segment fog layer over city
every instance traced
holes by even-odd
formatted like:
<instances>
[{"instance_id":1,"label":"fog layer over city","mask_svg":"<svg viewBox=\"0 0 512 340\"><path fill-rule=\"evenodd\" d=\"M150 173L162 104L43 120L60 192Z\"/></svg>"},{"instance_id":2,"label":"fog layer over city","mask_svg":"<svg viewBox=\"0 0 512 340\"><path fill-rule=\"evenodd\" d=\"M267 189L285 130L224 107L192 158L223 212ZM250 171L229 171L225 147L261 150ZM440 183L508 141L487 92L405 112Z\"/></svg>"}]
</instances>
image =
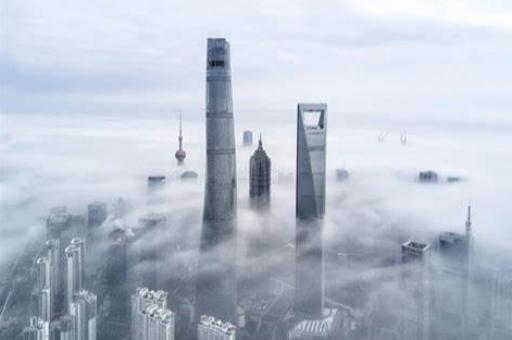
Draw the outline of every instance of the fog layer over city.
<instances>
[{"instance_id":1,"label":"fog layer over city","mask_svg":"<svg viewBox=\"0 0 512 340\"><path fill-rule=\"evenodd\" d=\"M401 127L389 128L384 141L377 141L382 130L333 123L328 130L328 160L327 211L325 221L326 240L345 237L365 231L359 242L369 242L368 235L384 233L393 228L406 230L410 237L426 240L439 232L448 230L462 232L466 206L471 202L474 208L474 232L478 247L490 252L502 253L507 251L512 236L507 227L510 215L505 193L509 192L511 185L508 178L512 165L507 160L504 145L510 145L511 139L507 134L492 134L468 129L451 131L446 129L418 128L408 131L408 144L400 145ZM203 200L204 150L204 123L185 121L185 148L188 154L184 167L178 167L172 155L177 143L177 112L157 119L78 116L70 117L27 116L23 117L4 116L1 142L2 154L2 262L6 261L33 237L44 235L44 218L50 207L66 205L72 213L84 214L87 203L100 200L112 203L121 196L134 208L133 224L146 207L147 175L165 175L168 179L167 191L169 202L164 208L179 223L188 215L195 216L195 223L188 226L192 237L197 237ZM295 151L294 108L290 108L286 123L278 127L244 123L243 117L237 120L237 161L239 209L238 214L238 230L241 235L259 235L263 224L274 234L293 242L295 215L294 187ZM249 128L257 135L261 130L264 146L273 161L272 208L265 223L258 223L257 213L248 209L248 162L254 148L241 148L241 131ZM436 185L422 185L416 181L418 171L431 169L439 173L441 182ZM199 181L190 183L179 182L178 177L185 169L199 172ZM334 182L335 168L347 168L351 178L345 183ZM445 183L448 176L459 176L463 181L451 184Z\"/></svg>"}]
</instances>

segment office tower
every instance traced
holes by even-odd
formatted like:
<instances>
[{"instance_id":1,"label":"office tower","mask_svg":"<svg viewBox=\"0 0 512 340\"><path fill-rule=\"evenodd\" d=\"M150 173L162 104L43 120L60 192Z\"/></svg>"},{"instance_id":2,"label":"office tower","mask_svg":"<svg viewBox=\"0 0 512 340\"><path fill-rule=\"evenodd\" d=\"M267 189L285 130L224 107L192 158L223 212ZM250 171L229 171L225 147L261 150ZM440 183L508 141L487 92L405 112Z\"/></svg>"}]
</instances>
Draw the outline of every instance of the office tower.
<instances>
[{"instance_id":1,"label":"office tower","mask_svg":"<svg viewBox=\"0 0 512 340\"><path fill-rule=\"evenodd\" d=\"M243 146L252 146L253 144L253 135L252 131L244 131L243 134Z\"/></svg>"},{"instance_id":2,"label":"office tower","mask_svg":"<svg viewBox=\"0 0 512 340\"><path fill-rule=\"evenodd\" d=\"M159 204L164 202L165 198L165 194L166 176L148 176L148 204Z\"/></svg>"},{"instance_id":3,"label":"office tower","mask_svg":"<svg viewBox=\"0 0 512 340\"><path fill-rule=\"evenodd\" d=\"M58 279L53 282L55 285L51 288L56 291L53 301L54 301L55 314L60 314L65 306L64 279L65 281L65 248L70 242L73 237L76 236L76 231L72 224L72 216L67 212L65 207L52 208L46 222L47 232L47 240L51 241L52 254L53 254L52 258L59 259L55 261L54 274ZM58 251L58 255L53 252ZM47 250L49 245L47 243Z\"/></svg>"},{"instance_id":4,"label":"office tower","mask_svg":"<svg viewBox=\"0 0 512 340\"><path fill-rule=\"evenodd\" d=\"M466 329L470 319L471 295L473 245L471 214L471 208L468 206L467 219L465 225L465 234L446 232L440 235L438 244L440 257L440 263L437 283L436 286L436 314L438 326L445 333L454 335L453 330L461 328Z\"/></svg>"},{"instance_id":5,"label":"office tower","mask_svg":"<svg viewBox=\"0 0 512 340\"><path fill-rule=\"evenodd\" d=\"M321 317L324 304L324 260L322 228L322 219L325 213L325 178L326 156L326 126L327 104L298 104L297 131L297 157L296 180L296 216L297 220L296 243L296 286L295 309L296 313L305 315L309 318Z\"/></svg>"},{"instance_id":6,"label":"office tower","mask_svg":"<svg viewBox=\"0 0 512 340\"><path fill-rule=\"evenodd\" d=\"M75 340L96 340L97 334L97 299L96 295L84 290L74 293L74 301L70 306L70 315L74 317L75 329Z\"/></svg>"},{"instance_id":7,"label":"office tower","mask_svg":"<svg viewBox=\"0 0 512 340\"><path fill-rule=\"evenodd\" d=\"M60 340L75 340L75 319L73 316L69 315L65 315L60 318L59 332L60 334Z\"/></svg>"},{"instance_id":8,"label":"office tower","mask_svg":"<svg viewBox=\"0 0 512 340\"><path fill-rule=\"evenodd\" d=\"M31 317L29 320L29 325L23 329L23 336L24 340L49 340L49 322L44 321L37 317Z\"/></svg>"},{"instance_id":9,"label":"office tower","mask_svg":"<svg viewBox=\"0 0 512 340\"><path fill-rule=\"evenodd\" d=\"M50 262L46 257L41 257L36 260L37 268L37 279L35 288L32 294L33 301L33 313L43 321L50 322L52 317L52 304L51 283L51 267Z\"/></svg>"},{"instance_id":10,"label":"office tower","mask_svg":"<svg viewBox=\"0 0 512 340\"><path fill-rule=\"evenodd\" d=\"M146 286L152 289L158 289L163 288L163 283L167 272L164 268L163 257L165 253L166 240L164 236L166 231L167 222L167 218L164 214L154 213L149 213L139 219L138 227L134 232L132 243L132 249L138 252L139 269L140 279L139 285Z\"/></svg>"},{"instance_id":11,"label":"office tower","mask_svg":"<svg viewBox=\"0 0 512 340\"><path fill-rule=\"evenodd\" d=\"M46 223L47 229L47 239L58 239L61 244L68 244L73 236L72 223L72 216L66 212L65 207L59 207L59 209L52 209L50 214L47 219Z\"/></svg>"},{"instance_id":12,"label":"office tower","mask_svg":"<svg viewBox=\"0 0 512 340\"><path fill-rule=\"evenodd\" d=\"M54 239L45 241L45 248L46 256L49 261L50 265L50 284L52 299L52 315L56 314L63 302L63 293L61 290L63 278L62 275L62 259L60 253L60 243L58 239Z\"/></svg>"},{"instance_id":13,"label":"office tower","mask_svg":"<svg viewBox=\"0 0 512 340\"><path fill-rule=\"evenodd\" d=\"M402 327L402 336L410 340L428 340L430 332L430 301L431 297L430 290L430 244L408 241L402 245L401 261L402 263L402 280L405 291L411 299L410 303L404 306L402 319L405 321Z\"/></svg>"},{"instance_id":14,"label":"office tower","mask_svg":"<svg viewBox=\"0 0 512 340\"><path fill-rule=\"evenodd\" d=\"M153 291L146 288L138 288L131 298L132 304L132 327L131 340L151 340L155 339L162 340L174 340L174 315L167 307L167 293L162 291Z\"/></svg>"},{"instance_id":15,"label":"office tower","mask_svg":"<svg viewBox=\"0 0 512 340\"><path fill-rule=\"evenodd\" d=\"M52 312L51 308L52 298L51 293L49 287L39 288L36 287L32 293L31 297L32 299L31 307L32 315L36 316L43 321L48 322L52 321Z\"/></svg>"},{"instance_id":16,"label":"office tower","mask_svg":"<svg viewBox=\"0 0 512 340\"><path fill-rule=\"evenodd\" d=\"M51 283L51 264L47 257L41 257L36 260L37 268L37 280L36 285L38 289L43 289L47 287L50 287Z\"/></svg>"},{"instance_id":17,"label":"office tower","mask_svg":"<svg viewBox=\"0 0 512 340\"><path fill-rule=\"evenodd\" d=\"M252 156L250 160L250 201L252 206L257 207L268 207L270 202L271 172L271 161L263 148L261 136L258 144L258 148Z\"/></svg>"},{"instance_id":18,"label":"office tower","mask_svg":"<svg viewBox=\"0 0 512 340\"><path fill-rule=\"evenodd\" d=\"M179 139L178 137L179 143L179 148L176 152L175 154L175 158L177 159L178 164L182 164L186 157L186 153L183 149L183 145L182 126L182 118L180 113L179 135Z\"/></svg>"},{"instance_id":19,"label":"office tower","mask_svg":"<svg viewBox=\"0 0 512 340\"><path fill-rule=\"evenodd\" d=\"M90 231L94 228L101 226L106 219L107 217L107 207L106 203L102 202L93 202L88 205L88 230Z\"/></svg>"},{"instance_id":20,"label":"office tower","mask_svg":"<svg viewBox=\"0 0 512 340\"><path fill-rule=\"evenodd\" d=\"M84 289L85 277L85 239L74 238L69 246L65 248L66 262L66 278L65 291L66 309L70 306L76 293Z\"/></svg>"},{"instance_id":21,"label":"office tower","mask_svg":"<svg viewBox=\"0 0 512 340\"><path fill-rule=\"evenodd\" d=\"M198 325L198 340L236 340L236 327L230 323L224 323L220 320L216 320L214 317L202 315L200 318Z\"/></svg>"},{"instance_id":22,"label":"office tower","mask_svg":"<svg viewBox=\"0 0 512 340\"><path fill-rule=\"evenodd\" d=\"M107 288L110 304L109 317L121 321L128 321L129 301L129 292L127 287L128 273L127 259L128 237L125 230L121 229L115 229L109 236L109 247L107 251L107 270L106 274L107 284Z\"/></svg>"},{"instance_id":23,"label":"office tower","mask_svg":"<svg viewBox=\"0 0 512 340\"><path fill-rule=\"evenodd\" d=\"M207 54L206 111L206 155L207 159L202 234L201 232L200 253L196 286L197 300L197 316L205 314L214 316L231 322L235 322L236 296L236 255L236 225L237 193L235 141L234 134L234 122L231 75L230 44L224 39L208 39Z\"/></svg>"}]
</instances>

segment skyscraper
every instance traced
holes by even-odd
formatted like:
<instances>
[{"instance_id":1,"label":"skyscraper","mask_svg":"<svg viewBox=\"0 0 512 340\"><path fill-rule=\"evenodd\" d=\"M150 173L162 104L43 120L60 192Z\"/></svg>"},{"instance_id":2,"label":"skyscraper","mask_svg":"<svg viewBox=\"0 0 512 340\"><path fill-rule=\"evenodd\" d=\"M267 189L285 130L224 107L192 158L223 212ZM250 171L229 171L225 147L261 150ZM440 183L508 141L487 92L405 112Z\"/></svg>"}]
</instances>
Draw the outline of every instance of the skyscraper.
<instances>
[{"instance_id":1,"label":"skyscraper","mask_svg":"<svg viewBox=\"0 0 512 340\"><path fill-rule=\"evenodd\" d=\"M97 299L96 295L84 290L74 293L74 301L70 306L70 315L74 317L75 327L75 340L96 340L97 336Z\"/></svg>"},{"instance_id":2,"label":"skyscraper","mask_svg":"<svg viewBox=\"0 0 512 340\"><path fill-rule=\"evenodd\" d=\"M230 45L225 39L208 39L207 48L206 119L206 142L207 146L206 155L207 160L203 222L200 246L200 252L197 282L197 316L207 314L233 322L235 321L236 297L236 264L234 254L236 254L236 226L237 190L233 103L232 95L231 74Z\"/></svg>"},{"instance_id":3,"label":"skyscraper","mask_svg":"<svg viewBox=\"0 0 512 340\"><path fill-rule=\"evenodd\" d=\"M402 327L402 336L407 339L414 340L428 340L430 332L430 301L431 297L430 290L430 244L408 241L402 245L401 261L402 263L402 279L405 290L412 299L412 303L403 308L403 316L404 324Z\"/></svg>"},{"instance_id":4,"label":"skyscraper","mask_svg":"<svg viewBox=\"0 0 512 340\"><path fill-rule=\"evenodd\" d=\"M29 321L29 325L23 329L23 334L24 340L49 340L49 323L37 317L31 317Z\"/></svg>"},{"instance_id":5,"label":"skyscraper","mask_svg":"<svg viewBox=\"0 0 512 340\"><path fill-rule=\"evenodd\" d=\"M165 194L166 176L148 176L148 204L158 204L163 202L165 198Z\"/></svg>"},{"instance_id":6,"label":"skyscraper","mask_svg":"<svg viewBox=\"0 0 512 340\"><path fill-rule=\"evenodd\" d=\"M163 291L153 291L146 288L138 288L131 298L132 306L132 325L131 340L174 340L174 315L167 307L167 293Z\"/></svg>"},{"instance_id":7,"label":"skyscraper","mask_svg":"<svg viewBox=\"0 0 512 340\"><path fill-rule=\"evenodd\" d=\"M326 156L326 126L327 104L298 104L297 133L296 206L297 229L296 234L296 288L295 311L310 318L321 317L324 304L324 263L322 221L325 211L325 178Z\"/></svg>"},{"instance_id":8,"label":"skyscraper","mask_svg":"<svg viewBox=\"0 0 512 340\"><path fill-rule=\"evenodd\" d=\"M69 310L69 306L70 306L76 293L84 289L85 275L85 239L74 238L69 246L65 248L66 262L66 277L65 290L66 310Z\"/></svg>"},{"instance_id":9,"label":"skyscraper","mask_svg":"<svg viewBox=\"0 0 512 340\"><path fill-rule=\"evenodd\" d=\"M58 239L46 240L45 246L46 256L50 263L50 285L52 297L52 315L55 315L62 308L63 300L63 293L61 289L63 280L62 273L62 263L63 263L60 252L60 243Z\"/></svg>"},{"instance_id":10,"label":"skyscraper","mask_svg":"<svg viewBox=\"0 0 512 340\"><path fill-rule=\"evenodd\" d=\"M270 200L271 174L271 161L263 148L261 136L260 138L257 149L250 159L250 201L252 206L257 207L268 207Z\"/></svg>"},{"instance_id":11,"label":"skyscraper","mask_svg":"<svg viewBox=\"0 0 512 340\"><path fill-rule=\"evenodd\" d=\"M60 330L60 340L74 340L75 338L75 319L73 316L69 315L65 315L60 318L59 332Z\"/></svg>"},{"instance_id":12,"label":"skyscraper","mask_svg":"<svg viewBox=\"0 0 512 340\"><path fill-rule=\"evenodd\" d=\"M175 156L178 162L178 164L182 164L186 157L186 153L183 149L183 145L182 126L182 118L180 113L179 135L179 139L178 137L179 143L179 149L176 151Z\"/></svg>"},{"instance_id":13,"label":"skyscraper","mask_svg":"<svg viewBox=\"0 0 512 340\"><path fill-rule=\"evenodd\" d=\"M446 232L440 235L438 244L440 257L440 263L438 277L436 287L436 307L437 327L443 330L444 333L455 336L457 329L466 329L469 322L471 302L471 290L473 259L473 243L471 213L471 207L467 207L467 218L465 224L465 233Z\"/></svg>"},{"instance_id":14,"label":"skyscraper","mask_svg":"<svg viewBox=\"0 0 512 340\"><path fill-rule=\"evenodd\" d=\"M128 277L127 253L129 241L125 229L115 229L109 236L110 243L107 252L107 270L106 274L108 295L110 304L109 317L119 321L127 321L128 319L129 306Z\"/></svg>"},{"instance_id":15,"label":"skyscraper","mask_svg":"<svg viewBox=\"0 0 512 340\"><path fill-rule=\"evenodd\" d=\"M229 323L224 323L220 320L216 320L214 317L202 315L200 319L198 325L198 340L236 340L236 327Z\"/></svg>"},{"instance_id":16,"label":"skyscraper","mask_svg":"<svg viewBox=\"0 0 512 340\"><path fill-rule=\"evenodd\" d=\"M253 135L252 131L244 131L243 134L243 146L252 146L253 144Z\"/></svg>"},{"instance_id":17,"label":"skyscraper","mask_svg":"<svg viewBox=\"0 0 512 340\"><path fill-rule=\"evenodd\" d=\"M38 275L35 290L33 294L34 300L34 314L39 317L42 321L50 322L52 318L52 298L53 298L51 290L51 265L49 259L42 257L38 258L36 262L38 270Z\"/></svg>"},{"instance_id":18,"label":"skyscraper","mask_svg":"<svg viewBox=\"0 0 512 340\"><path fill-rule=\"evenodd\" d=\"M107 217L107 208L106 203L102 202L93 202L88 205L88 227L89 231L96 227L101 226L106 219Z\"/></svg>"}]
</instances>

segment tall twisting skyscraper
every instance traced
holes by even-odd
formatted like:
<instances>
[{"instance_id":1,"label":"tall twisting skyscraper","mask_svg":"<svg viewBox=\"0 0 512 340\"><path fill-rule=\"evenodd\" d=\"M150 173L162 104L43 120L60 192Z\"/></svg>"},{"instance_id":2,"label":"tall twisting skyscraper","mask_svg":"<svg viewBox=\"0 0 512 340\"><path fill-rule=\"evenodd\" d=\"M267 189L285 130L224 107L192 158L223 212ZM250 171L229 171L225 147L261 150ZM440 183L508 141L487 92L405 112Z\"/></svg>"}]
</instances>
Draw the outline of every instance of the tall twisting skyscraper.
<instances>
[{"instance_id":1,"label":"tall twisting skyscraper","mask_svg":"<svg viewBox=\"0 0 512 340\"><path fill-rule=\"evenodd\" d=\"M298 104L297 132L296 209L297 224L296 239L296 287L295 312L312 317L322 317L324 294L324 263L322 229L322 218L325 212L325 177L326 155L326 122L327 108L326 104Z\"/></svg>"},{"instance_id":2,"label":"tall twisting skyscraper","mask_svg":"<svg viewBox=\"0 0 512 340\"><path fill-rule=\"evenodd\" d=\"M270 200L271 172L271 161L263 148L262 144L261 135L260 138L258 148L250 159L250 193L251 205L255 207L268 207Z\"/></svg>"},{"instance_id":3,"label":"tall twisting skyscraper","mask_svg":"<svg viewBox=\"0 0 512 340\"><path fill-rule=\"evenodd\" d=\"M237 202L237 191L234 123L231 77L230 44L224 39L208 39L207 52L206 113L207 151L206 149L207 163L203 222L200 247L199 269L197 280L197 316L205 314L231 322L235 321L236 295L236 260L236 227L235 221Z\"/></svg>"}]
</instances>

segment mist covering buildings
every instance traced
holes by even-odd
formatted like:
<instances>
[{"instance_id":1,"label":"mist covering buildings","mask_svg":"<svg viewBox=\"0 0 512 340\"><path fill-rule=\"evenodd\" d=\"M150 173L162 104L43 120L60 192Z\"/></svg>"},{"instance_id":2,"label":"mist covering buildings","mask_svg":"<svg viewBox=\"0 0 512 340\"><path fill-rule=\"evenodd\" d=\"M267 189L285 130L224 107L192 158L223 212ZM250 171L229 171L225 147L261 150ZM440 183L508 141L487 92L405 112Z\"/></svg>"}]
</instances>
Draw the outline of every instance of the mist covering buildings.
<instances>
[{"instance_id":1,"label":"mist covering buildings","mask_svg":"<svg viewBox=\"0 0 512 340\"><path fill-rule=\"evenodd\" d=\"M297 127L297 176L297 194L286 183L273 188L278 200L273 200L269 213L262 217L243 209L237 219L236 189L237 183L231 85L225 69L230 67L229 45L222 38L209 41L207 93L212 106L207 105L206 180L202 220L200 214L202 190L170 182L173 190L157 185L162 194L173 193L172 197L156 200L134 199L135 207L129 210L125 225L122 218L102 222L108 244L99 249L112 256L105 265L113 271L107 285L111 314L116 315L115 301L125 301L141 283L148 283L155 289L162 284L176 289L166 298L180 319L188 319L201 337L201 330L235 338L235 327L225 321L245 325L236 330L236 338L283 338L285 333L295 339L306 338L315 332L308 333L318 325L327 338L333 334L325 330L331 320L350 339L371 339L398 338L406 328L409 339L425 339L431 334L446 335L429 314L429 299L444 290L445 296L463 303L436 307L459 319L462 325L480 325L464 334L455 334L453 338L504 339L510 334L510 297L506 266L496 270L494 276L482 275L468 249L472 248L471 220L468 216L465 235L457 235L457 225L449 225L456 233L439 235L437 230L423 230L406 226L411 220L402 220L377 203L366 201L359 191L368 177L353 176L356 183L342 192L333 185L328 187L335 193L328 196L326 173L326 106L298 106ZM60 326L62 334L71 332L76 339L90 338L106 313L98 308L95 294L84 291L84 243L77 238L86 224L63 208L52 211L47 221L48 240L58 240L66 256L61 273L66 291ZM238 255L245 242L235 246L232 240L240 228L240 241L249 240L251 228L258 231L262 224L271 224L279 248L271 256L248 259ZM455 285L432 286L435 294L430 295L430 283L427 279L431 247L421 242L401 242L411 237L439 241L434 247L442 264L432 266ZM142 317L169 331L172 313L157 305ZM254 286L237 294L234 264L253 267L253 271L237 279ZM40 308L41 319L31 319L25 333L44 332L50 326L44 322L46 308ZM41 292L50 292L45 282L54 272L43 259L39 264ZM182 267L173 263L170 275L180 281L174 286L159 279L159 274L174 261L186 264ZM308 127L301 114L308 110L320 112L320 120ZM466 292L483 288L489 294L471 303ZM469 305L482 304L488 295L490 316ZM197 301L194 300L193 270L198 270ZM131 286L121 291L120 297L115 294L119 281ZM171 211L170 217L147 212L161 209ZM243 297L248 301L243 311L234 307ZM403 304L411 306L410 313L404 317ZM330 306L331 314L324 319L324 309ZM289 158L272 157L280 162L290 162ZM165 241L174 238L178 244L169 245ZM480 277L482 288L471 277ZM202 253L197 264L195 259L198 250ZM441 211L435 220L444 221ZM143 183L147 174L137 178ZM295 227L298 231L294 250ZM297 258L297 269L292 266ZM341 311L333 313L334 307Z\"/></svg>"}]
</instances>

